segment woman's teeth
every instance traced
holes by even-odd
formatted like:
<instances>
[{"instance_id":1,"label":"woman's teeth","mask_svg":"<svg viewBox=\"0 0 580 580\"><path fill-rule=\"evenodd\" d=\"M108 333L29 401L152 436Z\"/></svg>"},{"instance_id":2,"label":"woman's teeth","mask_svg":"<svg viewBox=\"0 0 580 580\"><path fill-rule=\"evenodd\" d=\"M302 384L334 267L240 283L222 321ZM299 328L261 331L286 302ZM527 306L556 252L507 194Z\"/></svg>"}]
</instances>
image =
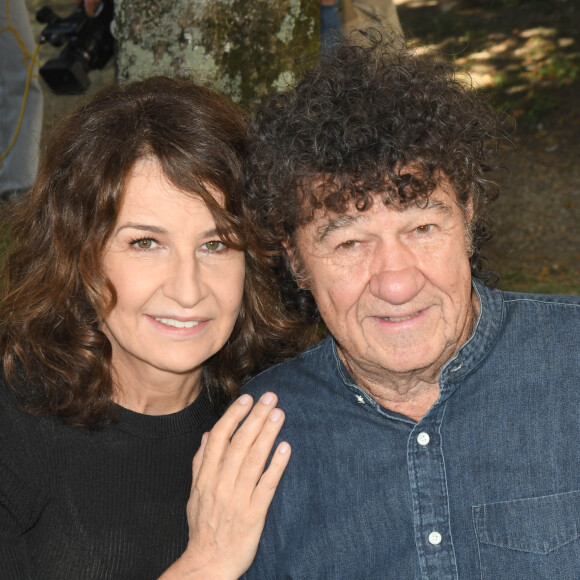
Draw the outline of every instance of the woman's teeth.
<instances>
[{"instance_id":1,"label":"woman's teeth","mask_svg":"<svg viewBox=\"0 0 580 580\"><path fill-rule=\"evenodd\" d=\"M199 321L181 321L173 319L165 318L157 318L156 316L155 320L165 325L177 328L191 328L199 324Z\"/></svg>"}]
</instances>

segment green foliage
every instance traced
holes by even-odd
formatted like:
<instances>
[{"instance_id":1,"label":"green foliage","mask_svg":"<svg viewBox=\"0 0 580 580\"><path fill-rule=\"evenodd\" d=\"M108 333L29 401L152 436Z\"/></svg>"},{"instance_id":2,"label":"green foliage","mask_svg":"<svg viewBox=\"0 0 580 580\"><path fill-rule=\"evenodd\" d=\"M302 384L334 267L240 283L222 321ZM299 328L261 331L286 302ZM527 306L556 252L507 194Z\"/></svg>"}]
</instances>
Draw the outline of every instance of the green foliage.
<instances>
[{"instance_id":1,"label":"green foliage","mask_svg":"<svg viewBox=\"0 0 580 580\"><path fill-rule=\"evenodd\" d=\"M536 69L529 74L536 82L552 82L557 86L561 86L572 83L579 77L580 68L580 64L572 59L567 55L555 54L551 55L538 65Z\"/></svg>"}]
</instances>

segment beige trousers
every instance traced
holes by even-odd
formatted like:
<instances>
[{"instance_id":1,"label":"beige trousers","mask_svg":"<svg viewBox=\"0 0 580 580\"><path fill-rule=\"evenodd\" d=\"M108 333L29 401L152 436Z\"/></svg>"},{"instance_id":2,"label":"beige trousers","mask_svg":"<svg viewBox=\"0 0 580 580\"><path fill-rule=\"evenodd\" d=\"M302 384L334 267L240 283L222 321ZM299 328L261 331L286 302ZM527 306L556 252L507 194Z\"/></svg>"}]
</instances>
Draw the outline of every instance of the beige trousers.
<instances>
[{"instance_id":1,"label":"beige trousers","mask_svg":"<svg viewBox=\"0 0 580 580\"><path fill-rule=\"evenodd\" d=\"M352 28L366 28L372 26L389 30L402 35L402 30L395 5L393 0L342 0L342 19L343 29Z\"/></svg>"}]
</instances>

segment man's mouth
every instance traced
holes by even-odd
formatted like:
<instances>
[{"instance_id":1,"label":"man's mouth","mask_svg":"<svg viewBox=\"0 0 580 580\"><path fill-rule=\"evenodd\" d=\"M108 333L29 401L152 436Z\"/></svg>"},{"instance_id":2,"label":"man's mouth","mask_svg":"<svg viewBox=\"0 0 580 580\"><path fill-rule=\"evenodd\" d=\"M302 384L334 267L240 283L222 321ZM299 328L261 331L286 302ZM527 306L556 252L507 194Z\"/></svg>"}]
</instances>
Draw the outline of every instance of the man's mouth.
<instances>
[{"instance_id":1,"label":"man's mouth","mask_svg":"<svg viewBox=\"0 0 580 580\"><path fill-rule=\"evenodd\" d=\"M419 310L408 315L396 316L384 316L379 318L385 321L397 323L398 322L402 322L413 319L422 314L425 310Z\"/></svg>"},{"instance_id":2,"label":"man's mouth","mask_svg":"<svg viewBox=\"0 0 580 580\"><path fill-rule=\"evenodd\" d=\"M411 319L412 318L416 316L418 314L412 314L414 315L410 315L401 317L381 317L383 320L393 322L400 322Z\"/></svg>"}]
</instances>

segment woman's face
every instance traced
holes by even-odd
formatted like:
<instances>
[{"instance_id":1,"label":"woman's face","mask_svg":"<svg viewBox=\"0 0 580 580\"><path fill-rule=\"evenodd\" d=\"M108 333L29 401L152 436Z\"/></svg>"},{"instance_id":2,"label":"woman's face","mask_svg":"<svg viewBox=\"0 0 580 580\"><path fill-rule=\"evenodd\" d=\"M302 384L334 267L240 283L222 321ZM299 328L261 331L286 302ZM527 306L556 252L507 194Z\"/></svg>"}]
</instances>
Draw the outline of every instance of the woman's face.
<instances>
[{"instance_id":1,"label":"woman's face","mask_svg":"<svg viewBox=\"0 0 580 580\"><path fill-rule=\"evenodd\" d=\"M229 248L220 240L212 214L201 199L180 191L170 184L155 161L144 160L137 163L128 179L124 199L114 229L103 256L104 271L117 292L117 304L103 320L102 328L112 344L115 376L122 391L124 381L142 384L164 384L172 378L199 386L203 363L224 346L232 331L241 306L245 272L243 252Z\"/></svg>"}]
</instances>

